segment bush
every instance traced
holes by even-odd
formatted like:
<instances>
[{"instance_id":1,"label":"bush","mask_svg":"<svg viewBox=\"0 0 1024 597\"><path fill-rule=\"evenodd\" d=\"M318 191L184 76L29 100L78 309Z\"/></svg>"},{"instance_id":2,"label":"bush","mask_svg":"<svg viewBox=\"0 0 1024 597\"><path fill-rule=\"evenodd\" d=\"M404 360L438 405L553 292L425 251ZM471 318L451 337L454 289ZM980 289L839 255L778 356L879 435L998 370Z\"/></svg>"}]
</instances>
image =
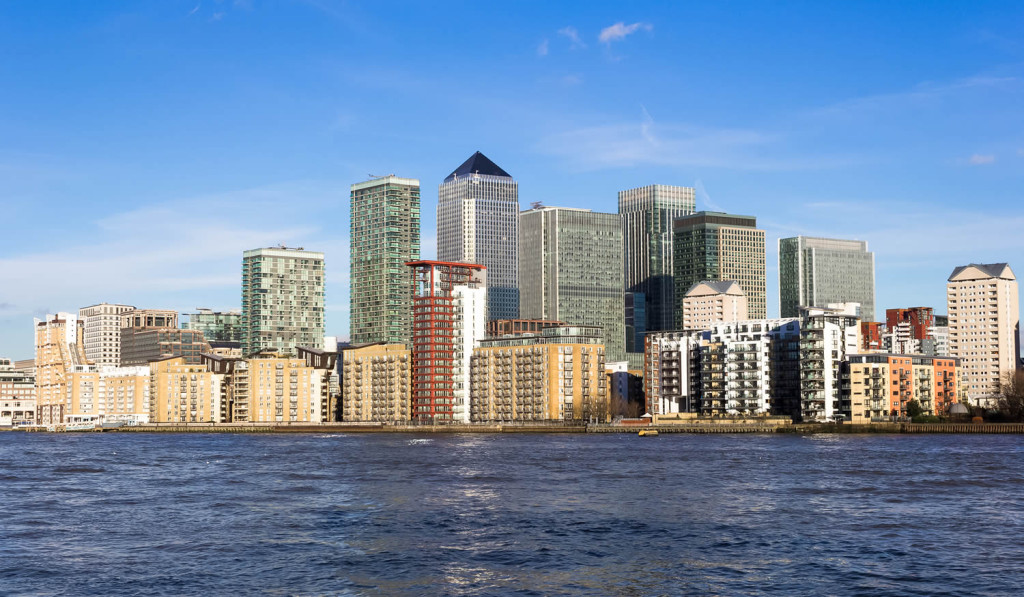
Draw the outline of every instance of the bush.
<instances>
[{"instance_id":1,"label":"bush","mask_svg":"<svg viewBox=\"0 0 1024 597\"><path fill-rule=\"evenodd\" d=\"M939 417L932 415L926 415L922 414L911 418L912 423L924 423L928 424L941 423L942 421Z\"/></svg>"}]
</instances>

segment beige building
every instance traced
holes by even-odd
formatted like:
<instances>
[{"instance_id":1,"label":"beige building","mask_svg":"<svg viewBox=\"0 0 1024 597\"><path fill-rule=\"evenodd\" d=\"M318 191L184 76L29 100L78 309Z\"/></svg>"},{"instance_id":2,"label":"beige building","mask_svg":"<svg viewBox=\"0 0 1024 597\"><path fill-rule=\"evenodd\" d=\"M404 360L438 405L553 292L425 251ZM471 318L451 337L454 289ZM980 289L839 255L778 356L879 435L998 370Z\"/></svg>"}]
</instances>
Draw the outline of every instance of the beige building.
<instances>
[{"instance_id":1,"label":"beige building","mask_svg":"<svg viewBox=\"0 0 1024 597\"><path fill-rule=\"evenodd\" d=\"M874 421L885 421L908 416L908 402L917 401L926 415L946 415L951 405L959 401L963 395L957 358L884 353L850 355L848 363L843 373L844 402L843 408L852 423L868 423Z\"/></svg>"},{"instance_id":2,"label":"beige building","mask_svg":"<svg viewBox=\"0 0 1024 597\"><path fill-rule=\"evenodd\" d=\"M287 356L271 351L265 351L254 355L248 359L248 409L249 420L255 422L323 422L331 420L331 412L329 390L329 370L309 366L306 359Z\"/></svg>"},{"instance_id":3,"label":"beige building","mask_svg":"<svg viewBox=\"0 0 1024 597\"><path fill-rule=\"evenodd\" d=\"M188 364L183 356L154 361L149 364L150 372L150 422L227 422L221 389L222 377L210 371L203 364Z\"/></svg>"},{"instance_id":4,"label":"beige building","mask_svg":"<svg viewBox=\"0 0 1024 597\"><path fill-rule=\"evenodd\" d=\"M25 372L16 370L13 362L6 358L0 358L0 426L8 426L25 422L34 423L36 415L36 391L34 378Z\"/></svg>"},{"instance_id":5,"label":"beige building","mask_svg":"<svg viewBox=\"0 0 1024 597\"><path fill-rule=\"evenodd\" d=\"M211 352L211 347L205 340L200 330L178 329L178 314L174 310L136 309L122 314L121 335L121 366L147 366L150 362L171 357L182 356L188 364L200 364L202 354Z\"/></svg>"},{"instance_id":6,"label":"beige building","mask_svg":"<svg viewBox=\"0 0 1024 597\"><path fill-rule=\"evenodd\" d=\"M947 295L949 334L949 355L960 359L968 401L975 403L990 400L998 391L1000 382L1019 367L1019 317L1018 288L1015 276L1007 263L973 264L957 267L949 277L947 285Z\"/></svg>"},{"instance_id":7,"label":"beige building","mask_svg":"<svg viewBox=\"0 0 1024 597\"><path fill-rule=\"evenodd\" d=\"M120 344L122 321L122 314L134 310L134 306L114 304L101 303L79 309L79 320L84 329L83 338L83 349L87 359L98 366L119 366L121 357Z\"/></svg>"},{"instance_id":8,"label":"beige building","mask_svg":"<svg viewBox=\"0 0 1024 597\"><path fill-rule=\"evenodd\" d=\"M67 398L70 375L77 366L85 366L87 361L79 343L80 329L77 315L62 312L55 314L48 314L45 320L35 319L35 359L36 367L37 423L45 425L64 423L67 410Z\"/></svg>"},{"instance_id":9,"label":"beige building","mask_svg":"<svg viewBox=\"0 0 1024 597\"><path fill-rule=\"evenodd\" d=\"M695 284L682 298L682 329L691 330L699 330L710 329L713 324L721 322L741 321L747 319L747 299L746 294L737 282L729 280L721 281L705 281Z\"/></svg>"},{"instance_id":10,"label":"beige building","mask_svg":"<svg viewBox=\"0 0 1024 597\"><path fill-rule=\"evenodd\" d=\"M70 374L69 380L66 422L110 422L147 423L150 419L150 369L146 367L102 367L98 369L91 367L82 367Z\"/></svg>"},{"instance_id":11,"label":"beige building","mask_svg":"<svg viewBox=\"0 0 1024 597\"><path fill-rule=\"evenodd\" d=\"M342 352L342 378L341 382L342 420L357 422L392 422L407 421L411 419L410 403L411 389L411 352L402 344L376 343L347 349Z\"/></svg>"},{"instance_id":12,"label":"beige building","mask_svg":"<svg viewBox=\"0 0 1024 597\"><path fill-rule=\"evenodd\" d=\"M608 384L605 368L605 356L599 328L575 326L545 329L538 335L509 336L485 340L474 350L471 365L471 420L475 422L506 422L535 421L608 420L610 415Z\"/></svg>"}]
</instances>

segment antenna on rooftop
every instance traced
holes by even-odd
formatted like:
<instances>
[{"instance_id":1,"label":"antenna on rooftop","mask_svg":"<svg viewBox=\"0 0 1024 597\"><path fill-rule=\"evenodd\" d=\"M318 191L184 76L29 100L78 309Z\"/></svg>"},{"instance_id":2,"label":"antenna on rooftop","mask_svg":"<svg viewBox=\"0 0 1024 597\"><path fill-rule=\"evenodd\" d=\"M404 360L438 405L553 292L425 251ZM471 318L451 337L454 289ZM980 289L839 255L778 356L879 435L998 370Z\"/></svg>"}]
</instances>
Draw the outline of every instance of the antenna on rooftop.
<instances>
[{"instance_id":1,"label":"antenna on rooftop","mask_svg":"<svg viewBox=\"0 0 1024 597\"><path fill-rule=\"evenodd\" d=\"M531 209L539 209L544 207L542 202L540 201L536 201L531 203Z\"/></svg>"}]
</instances>

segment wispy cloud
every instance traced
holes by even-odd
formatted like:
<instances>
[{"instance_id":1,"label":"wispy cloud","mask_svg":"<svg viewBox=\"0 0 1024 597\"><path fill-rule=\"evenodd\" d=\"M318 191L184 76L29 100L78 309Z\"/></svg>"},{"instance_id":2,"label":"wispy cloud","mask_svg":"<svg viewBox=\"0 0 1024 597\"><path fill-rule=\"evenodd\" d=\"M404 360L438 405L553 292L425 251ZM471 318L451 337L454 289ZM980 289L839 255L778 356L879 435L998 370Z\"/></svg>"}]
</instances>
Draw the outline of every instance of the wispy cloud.
<instances>
[{"instance_id":1,"label":"wispy cloud","mask_svg":"<svg viewBox=\"0 0 1024 597\"><path fill-rule=\"evenodd\" d=\"M905 91L870 95L846 100L811 111L811 115L826 116L865 114L871 114L883 110L923 104L966 90L1004 87L1021 82L1020 78L1012 76L995 76L979 75L943 83L925 82Z\"/></svg>"},{"instance_id":2,"label":"wispy cloud","mask_svg":"<svg viewBox=\"0 0 1024 597\"><path fill-rule=\"evenodd\" d=\"M567 26L558 30L558 34L567 38L570 40L570 49L585 49L587 46L581 37L578 30L572 26Z\"/></svg>"},{"instance_id":3,"label":"wispy cloud","mask_svg":"<svg viewBox=\"0 0 1024 597\"><path fill-rule=\"evenodd\" d=\"M197 4L188 14L187 16L192 16L197 13L200 9L201 8L201 4Z\"/></svg>"},{"instance_id":4,"label":"wispy cloud","mask_svg":"<svg viewBox=\"0 0 1024 597\"><path fill-rule=\"evenodd\" d=\"M210 19L211 22L216 22L222 20L225 15L225 12L221 11L213 14Z\"/></svg>"},{"instance_id":5,"label":"wispy cloud","mask_svg":"<svg viewBox=\"0 0 1024 597\"><path fill-rule=\"evenodd\" d=\"M549 39L545 39L539 43L536 49L537 56L546 56L549 52Z\"/></svg>"},{"instance_id":6,"label":"wispy cloud","mask_svg":"<svg viewBox=\"0 0 1024 597\"><path fill-rule=\"evenodd\" d=\"M968 158L967 163L972 166L985 165L993 164L996 160L996 156L989 154L973 154Z\"/></svg>"},{"instance_id":7,"label":"wispy cloud","mask_svg":"<svg viewBox=\"0 0 1024 597\"><path fill-rule=\"evenodd\" d=\"M562 77L561 79L561 83L566 86L574 86L579 85L583 83L583 76L576 74L570 74Z\"/></svg>"},{"instance_id":8,"label":"wispy cloud","mask_svg":"<svg viewBox=\"0 0 1024 597\"><path fill-rule=\"evenodd\" d=\"M654 26L649 23L639 22L627 25L623 22L619 22L601 30L599 37L599 41L606 44L616 41L622 40L639 30L652 31Z\"/></svg>"}]
</instances>

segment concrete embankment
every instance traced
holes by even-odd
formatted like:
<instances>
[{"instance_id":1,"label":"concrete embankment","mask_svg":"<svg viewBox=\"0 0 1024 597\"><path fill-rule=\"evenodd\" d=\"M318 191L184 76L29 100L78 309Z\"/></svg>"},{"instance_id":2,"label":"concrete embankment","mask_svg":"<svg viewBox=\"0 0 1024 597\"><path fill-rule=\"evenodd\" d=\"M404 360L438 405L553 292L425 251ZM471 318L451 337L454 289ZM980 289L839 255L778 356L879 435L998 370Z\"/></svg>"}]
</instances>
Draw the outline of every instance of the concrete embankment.
<instances>
[{"instance_id":1,"label":"concrete embankment","mask_svg":"<svg viewBox=\"0 0 1024 597\"><path fill-rule=\"evenodd\" d=\"M345 423L304 424L300 423L290 424L253 424L165 423L119 427L110 431L144 433L586 433L587 427L580 425L413 425L355 424Z\"/></svg>"},{"instance_id":2,"label":"concrete embankment","mask_svg":"<svg viewBox=\"0 0 1024 597\"><path fill-rule=\"evenodd\" d=\"M778 428L779 432L814 434L855 434L876 433L899 434L1024 434L1024 423L872 423L870 424L798 424L785 428Z\"/></svg>"}]
</instances>

